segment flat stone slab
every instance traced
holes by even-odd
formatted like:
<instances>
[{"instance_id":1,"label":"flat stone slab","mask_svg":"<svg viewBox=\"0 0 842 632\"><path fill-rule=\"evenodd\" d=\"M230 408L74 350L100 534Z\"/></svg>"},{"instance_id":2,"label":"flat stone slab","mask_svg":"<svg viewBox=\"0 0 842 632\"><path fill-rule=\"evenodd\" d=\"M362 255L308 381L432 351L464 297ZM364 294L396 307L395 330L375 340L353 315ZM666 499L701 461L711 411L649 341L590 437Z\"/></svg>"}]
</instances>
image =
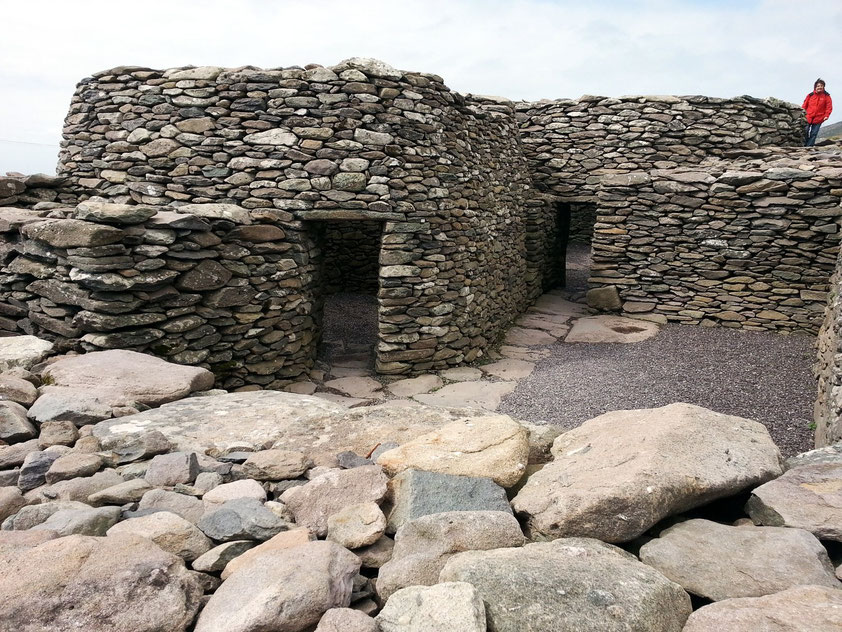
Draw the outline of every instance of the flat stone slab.
<instances>
[{"instance_id":1,"label":"flat stone slab","mask_svg":"<svg viewBox=\"0 0 842 632\"><path fill-rule=\"evenodd\" d=\"M372 402L372 400L352 397L326 392L318 392L313 393L313 397L327 401L338 405L346 409L355 408L366 405Z\"/></svg>"},{"instance_id":2,"label":"flat stone slab","mask_svg":"<svg viewBox=\"0 0 842 632\"><path fill-rule=\"evenodd\" d=\"M517 380L525 378L531 374L535 367L534 363L521 360L507 358L487 365L482 366L482 370L487 374L506 380Z\"/></svg>"},{"instance_id":3,"label":"flat stone slab","mask_svg":"<svg viewBox=\"0 0 842 632\"><path fill-rule=\"evenodd\" d=\"M550 350L543 348L535 348L507 345L502 345L499 351L500 355L506 358L516 359L535 363L550 356Z\"/></svg>"},{"instance_id":4,"label":"flat stone slab","mask_svg":"<svg viewBox=\"0 0 842 632\"><path fill-rule=\"evenodd\" d=\"M408 469L415 469L452 475L490 478L503 487L511 487L521 479L525 471L529 453L528 432L522 425L506 415L488 415L480 418L468 418L457 420L407 442L378 456L376 461L392 476Z\"/></svg>"},{"instance_id":5,"label":"flat stone slab","mask_svg":"<svg viewBox=\"0 0 842 632\"><path fill-rule=\"evenodd\" d=\"M536 536L555 538L573 536L594 537L607 542L624 542L635 538L665 517L736 493L779 476L782 472L780 454L764 425L751 420L722 414L689 404L677 403L658 408L610 412L592 419L558 437L552 447L553 460L531 476L512 502L514 508L526 521L527 528Z\"/></svg>"},{"instance_id":6,"label":"flat stone slab","mask_svg":"<svg viewBox=\"0 0 842 632\"><path fill-rule=\"evenodd\" d=\"M811 465L827 463L842 465L842 441L835 444L812 450L790 457L785 464L786 469L790 469L806 465Z\"/></svg>"},{"instance_id":7,"label":"flat stone slab","mask_svg":"<svg viewBox=\"0 0 842 632\"><path fill-rule=\"evenodd\" d=\"M779 527L728 526L702 519L693 519L678 524L663 531L659 537L646 543L640 550L640 559L691 593L715 601L743 597L757 597L782 591L795 586L810 584L842 589L842 584L835 578L835 571L822 544L808 531Z\"/></svg>"},{"instance_id":8,"label":"flat stone slab","mask_svg":"<svg viewBox=\"0 0 842 632\"><path fill-rule=\"evenodd\" d=\"M482 378L482 371L478 369L470 367L457 367L442 371L438 374L443 378L447 380L456 382L469 381L475 381Z\"/></svg>"},{"instance_id":9,"label":"flat stone slab","mask_svg":"<svg viewBox=\"0 0 842 632\"><path fill-rule=\"evenodd\" d=\"M399 380L390 384L386 388L391 394L400 397L411 397L411 396L430 392L443 386L443 382L441 378L435 375L422 375L414 378Z\"/></svg>"},{"instance_id":10,"label":"flat stone slab","mask_svg":"<svg viewBox=\"0 0 842 632\"><path fill-rule=\"evenodd\" d=\"M635 343L654 337L660 329L656 324L640 320L607 315L582 318L574 321L571 329L564 341L568 343Z\"/></svg>"},{"instance_id":11,"label":"flat stone slab","mask_svg":"<svg viewBox=\"0 0 842 632\"><path fill-rule=\"evenodd\" d=\"M798 467L787 471L780 477L764 484L754 490L746 506L747 511L757 525L782 526L805 529L821 539L842 542L842 464L825 463Z\"/></svg>"},{"instance_id":12,"label":"flat stone slab","mask_svg":"<svg viewBox=\"0 0 842 632\"><path fill-rule=\"evenodd\" d=\"M549 334L542 330L519 327L516 326L509 329L504 338L505 345L524 346L540 346L553 344L557 341L556 337Z\"/></svg>"},{"instance_id":13,"label":"flat stone slab","mask_svg":"<svg viewBox=\"0 0 842 632\"><path fill-rule=\"evenodd\" d=\"M462 632L486 632L485 606L478 592L471 584L463 582L440 583L430 587L418 586L410 586L394 593L376 619L382 632L422 632L426 630L452 630Z\"/></svg>"},{"instance_id":14,"label":"flat stone slab","mask_svg":"<svg viewBox=\"0 0 842 632\"><path fill-rule=\"evenodd\" d=\"M577 316L589 313L587 306L583 304L570 301L559 293L551 291L539 297L527 311L527 313L549 314L555 316L566 316L568 317Z\"/></svg>"},{"instance_id":15,"label":"flat stone slab","mask_svg":"<svg viewBox=\"0 0 842 632\"><path fill-rule=\"evenodd\" d=\"M638 630L650 632L679 632L691 611L690 598L682 588L641 563L632 555L616 547L588 538L568 538L545 543L528 544L522 547L459 553L448 560L439 577L440 582L467 582L475 587L485 603L489 629L499 632L538 632L568 630L579 632L604 632L608 630Z\"/></svg>"},{"instance_id":16,"label":"flat stone slab","mask_svg":"<svg viewBox=\"0 0 842 632\"><path fill-rule=\"evenodd\" d=\"M458 418L484 416L486 412L475 409L441 409L416 404L409 407L373 406L355 409L348 409L316 397L275 391L252 391L205 397L189 398L137 414L101 422L93 427L93 434L102 441L104 450L130 441L149 430L157 430L169 439L177 450L203 452L218 456L232 447L251 446L253 450L275 448L302 452L318 465L336 465L336 454L346 450L365 456L380 444L391 441L401 444Z\"/></svg>"},{"instance_id":17,"label":"flat stone slab","mask_svg":"<svg viewBox=\"0 0 842 632\"><path fill-rule=\"evenodd\" d=\"M328 381L324 383L324 387L336 390L345 395L351 397L363 399L375 399L382 398L382 392L383 385L372 377L354 376L352 377L344 377Z\"/></svg>"},{"instance_id":18,"label":"flat stone slab","mask_svg":"<svg viewBox=\"0 0 842 632\"><path fill-rule=\"evenodd\" d=\"M682 632L709 632L713 630L732 632L757 632L761 631L836 632L842 628L842 591L820 586L799 586L770 595L753 598L728 599L703 606L689 617Z\"/></svg>"},{"instance_id":19,"label":"flat stone slab","mask_svg":"<svg viewBox=\"0 0 842 632\"><path fill-rule=\"evenodd\" d=\"M53 344L35 337L37 336L13 336L0 338L0 373L19 367L27 370L37 363L44 359L53 348Z\"/></svg>"},{"instance_id":20,"label":"flat stone slab","mask_svg":"<svg viewBox=\"0 0 842 632\"><path fill-rule=\"evenodd\" d=\"M214 375L206 369L169 363L156 357L127 350L108 350L76 356L66 356L53 362L42 371L41 376L50 385L42 387L41 394L30 410L31 417L39 421L70 420L81 424L109 417L113 407L142 405L155 406L181 399L193 392L207 390L213 386Z\"/></svg>"},{"instance_id":21,"label":"flat stone slab","mask_svg":"<svg viewBox=\"0 0 842 632\"><path fill-rule=\"evenodd\" d=\"M569 330L568 320L573 317L567 315L559 316L536 313L528 313L516 319L515 324L521 328L542 330L557 338L565 335Z\"/></svg>"},{"instance_id":22,"label":"flat stone slab","mask_svg":"<svg viewBox=\"0 0 842 632\"><path fill-rule=\"evenodd\" d=\"M413 399L430 406L451 407L470 407L488 410L497 410L503 397L513 392L517 384L511 381L493 382L479 380L471 382L454 383L446 386L433 393L417 395Z\"/></svg>"}]
</instances>

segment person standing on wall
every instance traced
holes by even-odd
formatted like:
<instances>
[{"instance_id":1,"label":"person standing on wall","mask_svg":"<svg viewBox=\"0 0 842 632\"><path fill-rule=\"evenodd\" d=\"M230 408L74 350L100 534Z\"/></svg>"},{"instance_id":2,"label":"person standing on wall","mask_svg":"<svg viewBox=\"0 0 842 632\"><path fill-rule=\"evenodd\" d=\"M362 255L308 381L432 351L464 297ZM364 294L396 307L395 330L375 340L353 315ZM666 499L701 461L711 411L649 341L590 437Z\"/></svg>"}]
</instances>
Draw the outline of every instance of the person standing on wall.
<instances>
[{"instance_id":1,"label":"person standing on wall","mask_svg":"<svg viewBox=\"0 0 842 632\"><path fill-rule=\"evenodd\" d=\"M829 118L832 111L832 101L830 95L825 89L825 81L820 78L815 81L813 91L807 95L802 106L806 113L807 125L805 134L806 138L805 146L814 146L821 124Z\"/></svg>"}]
</instances>

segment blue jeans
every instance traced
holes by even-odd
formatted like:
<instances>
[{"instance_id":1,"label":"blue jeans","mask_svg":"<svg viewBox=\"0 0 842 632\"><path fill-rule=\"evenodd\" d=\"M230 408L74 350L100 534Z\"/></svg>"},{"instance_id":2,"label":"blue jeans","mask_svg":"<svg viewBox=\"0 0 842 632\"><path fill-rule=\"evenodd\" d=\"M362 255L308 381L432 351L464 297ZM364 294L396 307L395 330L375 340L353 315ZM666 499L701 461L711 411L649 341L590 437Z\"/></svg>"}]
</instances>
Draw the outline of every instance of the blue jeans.
<instances>
[{"instance_id":1,"label":"blue jeans","mask_svg":"<svg viewBox=\"0 0 842 632\"><path fill-rule=\"evenodd\" d=\"M814 146L822 123L808 123L806 127L806 139L805 146Z\"/></svg>"}]
</instances>

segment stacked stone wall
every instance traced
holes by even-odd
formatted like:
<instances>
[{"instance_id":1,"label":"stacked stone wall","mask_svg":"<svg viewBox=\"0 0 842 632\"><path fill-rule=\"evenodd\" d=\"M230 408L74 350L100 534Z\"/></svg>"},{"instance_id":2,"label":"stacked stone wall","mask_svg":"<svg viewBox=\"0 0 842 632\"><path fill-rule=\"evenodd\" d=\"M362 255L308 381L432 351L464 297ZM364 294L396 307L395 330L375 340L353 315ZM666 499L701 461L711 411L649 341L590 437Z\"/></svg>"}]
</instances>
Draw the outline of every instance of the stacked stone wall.
<instances>
[{"instance_id":1,"label":"stacked stone wall","mask_svg":"<svg viewBox=\"0 0 842 632\"><path fill-rule=\"evenodd\" d=\"M437 76L402 72L371 60L350 60L332 68L254 69L188 68L163 71L118 67L80 82L67 119L59 172L82 199L97 195L93 201L159 209L163 218L175 211L214 220L207 230L193 229L170 244L145 244L143 234L155 217L126 229L129 241L117 240L102 251L60 252L50 259L55 272L43 272L86 291L117 292L125 281L161 269L173 272L148 289L144 280L124 288L129 303L170 305L157 292L182 294L183 277L200 261L240 271L225 283L241 290L243 304L211 305L203 294L196 299L210 328L235 327L222 335L241 336L261 327L275 328L294 311L293 336L273 338L270 349L244 341L223 340L256 355L215 356L216 347L185 346L121 320L119 336L89 330L80 338L82 345L138 347L132 341L171 360L230 365L237 380L265 384L305 372L319 334L319 303L324 294L343 286L378 292L380 337L376 366L382 373L408 373L454 365L479 357L513 318L551 282L544 260L545 235L554 218L547 202L533 193L512 107L503 102L454 95ZM5 302L16 306L16 327L41 328L72 341L80 334L78 309L55 310L46 296L32 297L32 271L18 271L38 240L25 234L12 264L14 293ZM372 261L376 262L352 278L336 276L332 271L349 269L356 259ZM55 217L79 217L79 209L53 209ZM237 365L245 360L262 363L261 373ZM88 274L112 274L102 288ZM45 307L52 310L54 322L40 317ZM231 306L238 315L213 312ZM259 233L257 245L242 243ZM144 316L147 329L161 329ZM263 302L275 297L272 309Z\"/></svg>"},{"instance_id":2,"label":"stacked stone wall","mask_svg":"<svg viewBox=\"0 0 842 632\"><path fill-rule=\"evenodd\" d=\"M803 144L803 112L796 106L773 99L759 99L748 96L726 99L698 96L630 96L615 98L586 96L576 100L561 100L517 103L516 107L523 146L536 187L540 190L567 200L594 201L602 176L658 169L669 169L688 164L697 164L709 156L716 156L735 149L749 150L764 146L799 146Z\"/></svg>"},{"instance_id":3,"label":"stacked stone wall","mask_svg":"<svg viewBox=\"0 0 842 632\"><path fill-rule=\"evenodd\" d=\"M31 208L35 206L53 203L64 204L76 204L79 200L79 194L73 187L69 186L67 179L43 174L26 175L9 173L5 176L0 176L0 207Z\"/></svg>"},{"instance_id":4,"label":"stacked stone wall","mask_svg":"<svg viewBox=\"0 0 842 632\"><path fill-rule=\"evenodd\" d=\"M803 150L753 152L754 158L708 160L697 168L660 169L602 178L590 281L592 287L617 286L624 311L665 321L764 330L818 332L838 251L842 195L842 174L838 153Z\"/></svg>"},{"instance_id":5,"label":"stacked stone wall","mask_svg":"<svg viewBox=\"0 0 842 632\"><path fill-rule=\"evenodd\" d=\"M831 282L831 287L824 320L817 339L817 360L814 369L818 387L814 408L815 438L815 447L821 447L842 441L842 266L838 265Z\"/></svg>"}]
</instances>

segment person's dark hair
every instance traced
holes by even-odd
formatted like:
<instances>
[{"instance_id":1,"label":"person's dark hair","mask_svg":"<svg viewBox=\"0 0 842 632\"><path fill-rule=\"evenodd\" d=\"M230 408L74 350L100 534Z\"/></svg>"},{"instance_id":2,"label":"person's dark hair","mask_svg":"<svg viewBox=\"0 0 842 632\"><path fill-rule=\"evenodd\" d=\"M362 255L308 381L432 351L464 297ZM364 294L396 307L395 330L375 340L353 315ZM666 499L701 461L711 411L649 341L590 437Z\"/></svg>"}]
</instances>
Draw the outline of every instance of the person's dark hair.
<instances>
[{"instance_id":1,"label":"person's dark hair","mask_svg":"<svg viewBox=\"0 0 842 632\"><path fill-rule=\"evenodd\" d=\"M824 80L820 78L818 78L814 83L814 91L818 84L820 84L826 87L826 84Z\"/></svg>"}]
</instances>

